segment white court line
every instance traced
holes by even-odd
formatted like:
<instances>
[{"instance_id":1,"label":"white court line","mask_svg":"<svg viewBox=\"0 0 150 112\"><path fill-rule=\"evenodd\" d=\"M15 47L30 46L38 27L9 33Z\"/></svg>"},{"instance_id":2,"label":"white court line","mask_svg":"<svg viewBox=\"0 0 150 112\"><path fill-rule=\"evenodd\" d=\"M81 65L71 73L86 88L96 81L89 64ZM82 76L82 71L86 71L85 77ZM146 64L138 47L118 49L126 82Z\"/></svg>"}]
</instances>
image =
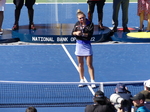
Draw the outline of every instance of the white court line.
<instances>
[{"instance_id":1,"label":"white court line","mask_svg":"<svg viewBox=\"0 0 150 112\"><path fill-rule=\"evenodd\" d=\"M61 45L69 58L79 73L78 68L78 67L74 60L68 51L64 44L61 44ZM95 93L90 85L88 85L88 87L92 94L94 95ZM84 78L85 82L88 82L85 77Z\"/></svg>"}]
</instances>

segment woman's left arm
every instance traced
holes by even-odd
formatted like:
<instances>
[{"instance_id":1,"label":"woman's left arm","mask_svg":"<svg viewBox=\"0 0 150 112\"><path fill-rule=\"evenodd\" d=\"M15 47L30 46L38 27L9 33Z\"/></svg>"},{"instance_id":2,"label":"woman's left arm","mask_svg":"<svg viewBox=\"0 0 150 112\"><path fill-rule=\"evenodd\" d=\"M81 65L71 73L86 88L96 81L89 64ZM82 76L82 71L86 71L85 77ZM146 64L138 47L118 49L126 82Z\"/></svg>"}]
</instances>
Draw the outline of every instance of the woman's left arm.
<instances>
[{"instance_id":1,"label":"woman's left arm","mask_svg":"<svg viewBox=\"0 0 150 112\"><path fill-rule=\"evenodd\" d=\"M94 24L92 23L86 27L86 32L84 33L83 34L84 37L92 37L94 30Z\"/></svg>"}]
</instances>

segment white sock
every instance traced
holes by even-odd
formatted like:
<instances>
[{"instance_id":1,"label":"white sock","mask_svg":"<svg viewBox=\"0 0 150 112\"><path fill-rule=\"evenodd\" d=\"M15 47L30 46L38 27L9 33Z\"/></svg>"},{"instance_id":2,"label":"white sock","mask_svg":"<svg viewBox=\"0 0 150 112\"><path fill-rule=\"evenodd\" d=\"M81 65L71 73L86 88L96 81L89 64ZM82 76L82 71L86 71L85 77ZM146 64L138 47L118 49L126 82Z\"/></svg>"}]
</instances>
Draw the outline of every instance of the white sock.
<instances>
[{"instance_id":1,"label":"white sock","mask_svg":"<svg viewBox=\"0 0 150 112\"><path fill-rule=\"evenodd\" d=\"M80 79L80 82L84 82L84 79Z\"/></svg>"},{"instance_id":2,"label":"white sock","mask_svg":"<svg viewBox=\"0 0 150 112\"><path fill-rule=\"evenodd\" d=\"M91 82L96 82L93 80L91 80Z\"/></svg>"}]
</instances>

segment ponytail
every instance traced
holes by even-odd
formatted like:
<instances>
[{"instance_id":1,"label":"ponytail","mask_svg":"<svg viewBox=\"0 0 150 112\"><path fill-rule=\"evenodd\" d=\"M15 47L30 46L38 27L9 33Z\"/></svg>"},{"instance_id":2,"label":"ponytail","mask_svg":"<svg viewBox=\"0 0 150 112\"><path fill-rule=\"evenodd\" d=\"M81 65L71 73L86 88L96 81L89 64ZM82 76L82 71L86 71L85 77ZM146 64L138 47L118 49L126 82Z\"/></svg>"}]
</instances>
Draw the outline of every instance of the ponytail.
<instances>
[{"instance_id":1,"label":"ponytail","mask_svg":"<svg viewBox=\"0 0 150 112\"><path fill-rule=\"evenodd\" d=\"M86 16L79 8L77 11L77 16L82 14L82 15Z\"/></svg>"}]
</instances>

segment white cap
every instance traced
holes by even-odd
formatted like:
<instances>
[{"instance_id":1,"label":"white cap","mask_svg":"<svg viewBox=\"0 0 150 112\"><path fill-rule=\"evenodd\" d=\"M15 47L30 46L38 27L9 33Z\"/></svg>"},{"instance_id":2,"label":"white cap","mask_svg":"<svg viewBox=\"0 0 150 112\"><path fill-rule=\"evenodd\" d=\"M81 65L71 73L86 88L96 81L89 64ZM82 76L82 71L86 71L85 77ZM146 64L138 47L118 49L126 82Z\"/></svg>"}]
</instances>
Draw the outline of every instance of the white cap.
<instances>
[{"instance_id":1,"label":"white cap","mask_svg":"<svg viewBox=\"0 0 150 112\"><path fill-rule=\"evenodd\" d=\"M145 85L143 86L146 86L146 82L150 80L150 79L146 80L145 80L143 84Z\"/></svg>"},{"instance_id":2,"label":"white cap","mask_svg":"<svg viewBox=\"0 0 150 112\"><path fill-rule=\"evenodd\" d=\"M150 79L146 81L145 80L145 85L146 87L150 87Z\"/></svg>"}]
</instances>

